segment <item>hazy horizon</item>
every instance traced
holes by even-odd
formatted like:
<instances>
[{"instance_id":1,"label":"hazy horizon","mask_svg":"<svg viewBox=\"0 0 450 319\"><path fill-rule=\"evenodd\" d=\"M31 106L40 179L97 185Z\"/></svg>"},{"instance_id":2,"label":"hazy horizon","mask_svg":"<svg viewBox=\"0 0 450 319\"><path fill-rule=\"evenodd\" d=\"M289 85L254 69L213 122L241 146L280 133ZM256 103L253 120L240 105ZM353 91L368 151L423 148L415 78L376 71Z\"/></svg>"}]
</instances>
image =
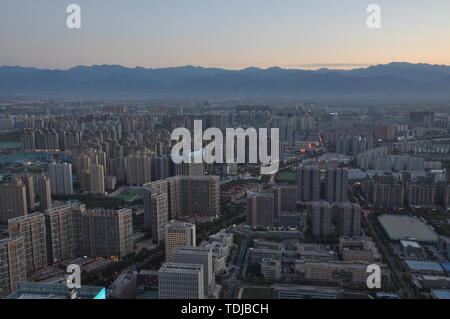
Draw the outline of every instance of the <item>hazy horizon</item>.
<instances>
[{"instance_id":1,"label":"hazy horizon","mask_svg":"<svg viewBox=\"0 0 450 319\"><path fill-rule=\"evenodd\" d=\"M2 42L0 65L19 65L47 69L66 69L80 65L121 65L127 67L159 68L190 65L231 69L241 69L249 67L266 68L270 67L314 69L325 67L346 69L361 66L384 64L394 61L450 65L450 43L448 40L450 2L446 0L435 0L432 5L426 0L412 0L407 3L386 0L368 1L353 0L339 1L327 1L287 0L280 2L269 0L230 0L226 2L199 0L192 2L177 0L136 0L129 2L114 0L82 0L62 1L40 0L1 0L0 5L0 38ZM66 24L66 8L71 2L81 6L81 29L67 29ZM366 25L368 14L365 9L372 3L380 4L382 23L381 29L368 29Z\"/></svg>"},{"instance_id":2,"label":"hazy horizon","mask_svg":"<svg viewBox=\"0 0 450 319\"><path fill-rule=\"evenodd\" d=\"M129 69L142 68L150 70L163 69L169 69L189 67L197 68L212 69L216 68L231 71L240 71L248 69L255 68L263 70L267 70L273 68L279 68L285 70L299 70L312 71L324 69L335 70L352 70L363 69L374 66L382 65L386 65L398 63L402 63L414 65L424 65L437 66L450 67L450 64L436 64L421 62L414 63L405 61L393 61L391 62L376 64L359 64L355 65L351 64L342 64L338 63L334 64L311 64L281 67L276 65L265 67L259 67L251 65L240 68L231 68L197 65L188 64L184 65L176 65L172 66L147 68L140 65L132 66L127 66L119 64L102 64L80 65L75 65L64 68L45 68L23 65L0 65L0 67L10 67L29 68L41 70L61 71L65 71L80 67L84 67L88 68L98 66L115 66L127 68Z\"/></svg>"}]
</instances>

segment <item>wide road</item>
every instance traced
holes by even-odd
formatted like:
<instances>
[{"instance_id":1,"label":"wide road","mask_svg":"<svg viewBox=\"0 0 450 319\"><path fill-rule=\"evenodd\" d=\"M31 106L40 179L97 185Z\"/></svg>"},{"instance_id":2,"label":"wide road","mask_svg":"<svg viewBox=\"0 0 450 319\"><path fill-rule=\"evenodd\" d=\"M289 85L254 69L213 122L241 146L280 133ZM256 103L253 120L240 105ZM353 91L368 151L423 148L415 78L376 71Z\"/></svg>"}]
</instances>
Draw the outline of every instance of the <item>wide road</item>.
<instances>
[{"instance_id":1,"label":"wide road","mask_svg":"<svg viewBox=\"0 0 450 319\"><path fill-rule=\"evenodd\" d=\"M400 268L397 262L396 257L391 254L389 248L379 234L380 229L374 220L373 210L370 207L368 210L364 210L364 217L367 223L369 229L377 246L382 254L383 258L383 262L387 264L393 276L394 281L399 289L398 294L403 298L416 298L414 289L411 288L410 283L404 281L404 276L405 272ZM365 199L358 194L357 196L360 202L366 203Z\"/></svg>"},{"instance_id":2,"label":"wide road","mask_svg":"<svg viewBox=\"0 0 450 319\"><path fill-rule=\"evenodd\" d=\"M242 283L238 278L239 273L244 263L244 257L245 259L248 244L248 240L243 238L235 266L229 277L226 281L228 285L228 292L227 297L228 299L232 299L235 294L235 291L236 287Z\"/></svg>"}]
</instances>

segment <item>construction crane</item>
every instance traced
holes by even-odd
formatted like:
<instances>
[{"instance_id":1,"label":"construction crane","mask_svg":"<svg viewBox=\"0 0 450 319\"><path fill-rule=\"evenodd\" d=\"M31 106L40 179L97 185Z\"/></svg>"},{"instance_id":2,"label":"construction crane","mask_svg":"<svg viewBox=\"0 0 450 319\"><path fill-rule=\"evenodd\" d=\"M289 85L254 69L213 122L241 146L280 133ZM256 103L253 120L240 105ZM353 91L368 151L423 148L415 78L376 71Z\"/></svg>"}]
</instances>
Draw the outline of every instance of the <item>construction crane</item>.
<instances>
[{"instance_id":1,"label":"construction crane","mask_svg":"<svg viewBox=\"0 0 450 319\"><path fill-rule=\"evenodd\" d=\"M324 146L324 141L323 136L319 128L320 127L316 127L316 130L319 138L320 144L320 146Z\"/></svg>"}]
</instances>

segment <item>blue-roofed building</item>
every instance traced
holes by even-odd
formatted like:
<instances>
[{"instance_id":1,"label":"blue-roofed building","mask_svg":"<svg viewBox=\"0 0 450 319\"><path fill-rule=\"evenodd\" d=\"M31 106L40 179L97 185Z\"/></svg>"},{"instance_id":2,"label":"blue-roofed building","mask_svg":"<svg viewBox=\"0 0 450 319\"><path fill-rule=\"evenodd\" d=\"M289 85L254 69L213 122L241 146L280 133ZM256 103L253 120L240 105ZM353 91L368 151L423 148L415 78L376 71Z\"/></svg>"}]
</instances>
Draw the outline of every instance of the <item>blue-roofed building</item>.
<instances>
[{"instance_id":1,"label":"blue-roofed building","mask_svg":"<svg viewBox=\"0 0 450 319\"><path fill-rule=\"evenodd\" d=\"M409 270L414 273L427 274L437 274L441 275L445 274L444 270L439 263L427 261L407 260L405 260L405 263Z\"/></svg>"},{"instance_id":2,"label":"blue-roofed building","mask_svg":"<svg viewBox=\"0 0 450 319\"><path fill-rule=\"evenodd\" d=\"M450 276L450 262L445 262L440 264L441 266L445 271L448 276Z\"/></svg>"},{"instance_id":3,"label":"blue-roofed building","mask_svg":"<svg viewBox=\"0 0 450 319\"><path fill-rule=\"evenodd\" d=\"M83 286L72 291L64 284L54 284L32 283L18 283L18 289L5 299L106 299L106 291L104 287L88 286Z\"/></svg>"},{"instance_id":4,"label":"blue-roofed building","mask_svg":"<svg viewBox=\"0 0 450 319\"><path fill-rule=\"evenodd\" d=\"M432 289L431 294L433 298L434 299L450 299L450 290L433 290Z\"/></svg>"}]
</instances>

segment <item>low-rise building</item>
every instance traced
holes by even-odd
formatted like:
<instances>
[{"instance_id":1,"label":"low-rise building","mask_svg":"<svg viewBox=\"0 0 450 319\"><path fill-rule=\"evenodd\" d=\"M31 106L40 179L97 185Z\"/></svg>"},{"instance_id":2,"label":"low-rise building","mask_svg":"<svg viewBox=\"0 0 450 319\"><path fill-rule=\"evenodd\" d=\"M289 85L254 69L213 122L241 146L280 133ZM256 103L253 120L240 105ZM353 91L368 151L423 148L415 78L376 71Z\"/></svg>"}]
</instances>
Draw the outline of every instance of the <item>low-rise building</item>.
<instances>
[{"instance_id":1,"label":"low-rise building","mask_svg":"<svg viewBox=\"0 0 450 319\"><path fill-rule=\"evenodd\" d=\"M327 261L336 260L336 254L327 246L313 243L309 243L303 244L297 244L298 259L305 261Z\"/></svg>"},{"instance_id":2,"label":"low-rise building","mask_svg":"<svg viewBox=\"0 0 450 319\"><path fill-rule=\"evenodd\" d=\"M450 289L450 277L444 276L435 276L425 275L423 276L419 276L418 278L424 288L433 289Z\"/></svg>"},{"instance_id":3,"label":"low-rise building","mask_svg":"<svg viewBox=\"0 0 450 319\"><path fill-rule=\"evenodd\" d=\"M250 248L249 250L251 263L259 263L263 261L261 260L268 258L272 258L273 260L277 260L281 261L283 258L283 250L264 249L262 248Z\"/></svg>"},{"instance_id":4,"label":"low-rise building","mask_svg":"<svg viewBox=\"0 0 450 319\"><path fill-rule=\"evenodd\" d=\"M281 262L279 260L275 260L270 258L267 258L263 259L260 265L261 265L261 272L264 278L267 279L279 279L281 278L282 270Z\"/></svg>"},{"instance_id":5,"label":"low-rise building","mask_svg":"<svg viewBox=\"0 0 450 319\"><path fill-rule=\"evenodd\" d=\"M370 238L366 237L357 238L345 237L340 237L339 247L339 251L341 255L343 261L351 262L355 262L380 263L382 260L381 255L378 250L375 244Z\"/></svg>"},{"instance_id":6,"label":"low-rise building","mask_svg":"<svg viewBox=\"0 0 450 319\"><path fill-rule=\"evenodd\" d=\"M271 286L272 290L272 295L274 299L342 299L344 291L342 288L334 287L309 286L305 285L295 285L279 284L275 284Z\"/></svg>"},{"instance_id":7,"label":"low-rise building","mask_svg":"<svg viewBox=\"0 0 450 319\"><path fill-rule=\"evenodd\" d=\"M136 295L136 291L138 272L122 272L107 289L107 295L108 299L134 299Z\"/></svg>"},{"instance_id":8,"label":"low-rise building","mask_svg":"<svg viewBox=\"0 0 450 319\"><path fill-rule=\"evenodd\" d=\"M444 272L445 273L443 269L439 264L439 263L428 261L406 260L404 262L411 273L419 274L440 275L444 275Z\"/></svg>"},{"instance_id":9,"label":"low-rise building","mask_svg":"<svg viewBox=\"0 0 450 319\"><path fill-rule=\"evenodd\" d=\"M28 283L19 283L17 290L5 299L106 299L105 287L87 286L83 286L75 290L70 289L64 284Z\"/></svg>"},{"instance_id":10,"label":"low-rise building","mask_svg":"<svg viewBox=\"0 0 450 319\"><path fill-rule=\"evenodd\" d=\"M366 285L368 275L367 271L368 263L356 263L335 261L331 262L311 262L297 261L295 267L299 277L309 281L325 282L345 284L349 284ZM384 265L380 265L381 269L381 278L382 284L390 284L390 272Z\"/></svg>"}]
</instances>

